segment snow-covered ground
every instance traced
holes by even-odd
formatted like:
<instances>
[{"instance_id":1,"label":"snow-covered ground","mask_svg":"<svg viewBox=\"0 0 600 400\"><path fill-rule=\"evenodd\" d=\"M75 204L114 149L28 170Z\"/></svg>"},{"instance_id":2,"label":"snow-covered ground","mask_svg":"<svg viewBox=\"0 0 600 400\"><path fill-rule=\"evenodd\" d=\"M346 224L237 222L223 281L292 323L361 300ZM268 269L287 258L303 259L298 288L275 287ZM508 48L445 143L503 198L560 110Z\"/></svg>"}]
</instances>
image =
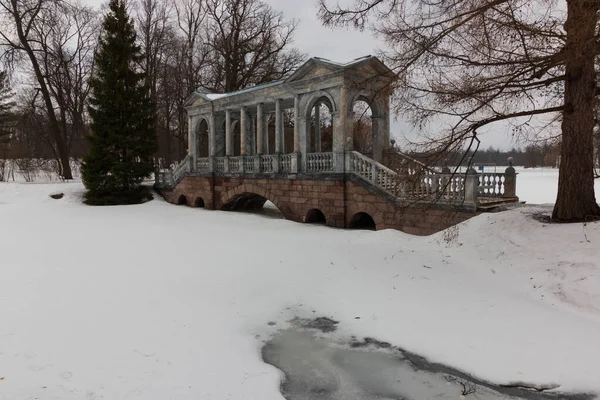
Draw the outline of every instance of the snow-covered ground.
<instances>
[{"instance_id":1,"label":"snow-covered ground","mask_svg":"<svg viewBox=\"0 0 600 400\"><path fill-rule=\"evenodd\" d=\"M531 204L541 204L554 203L556 199L558 182L558 169L554 168L532 168L526 169L522 167L515 167L517 174L517 194L521 200ZM595 179L595 185L596 197L600 202L600 179ZM503 172L505 167L498 168L498 172Z\"/></svg>"},{"instance_id":2,"label":"snow-covered ground","mask_svg":"<svg viewBox=\"0 0 600 400\"><path fill-rule=\"evenodd\" d=\"M80 183L26 184L0 184L0 399L157 399L280 399L281 372L261 361L260 349L269 336L295 317L327 316L340 321L335 339L371 336L490 381L560 385L559 390L600 392L600 263L600 224L547 225L530 218L533 213L550 211L549 206L528 206L501 213L482 215L447 231L428 237L415 237L395 231L347 231L301 224L260 215L221 212L170 205L159 199L143 205L119 207L89 207L79 203L83 190ZM529 172L519 171L518 195L528 202L551 202L552 179L527 178ZM67 195L61 200L52 200L48 195L59 190Z\"/></svg>"}]
</instances>

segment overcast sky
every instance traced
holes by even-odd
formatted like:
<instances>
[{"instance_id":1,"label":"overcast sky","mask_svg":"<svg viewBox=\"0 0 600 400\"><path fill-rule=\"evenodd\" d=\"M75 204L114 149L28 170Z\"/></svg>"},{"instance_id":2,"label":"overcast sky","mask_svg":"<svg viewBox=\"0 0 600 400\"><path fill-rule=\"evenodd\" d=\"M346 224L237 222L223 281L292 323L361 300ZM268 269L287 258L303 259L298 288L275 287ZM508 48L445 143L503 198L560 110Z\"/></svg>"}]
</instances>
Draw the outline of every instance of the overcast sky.
<instances>
[{"instance_id":1,"label":"overcast sky","mask_svg":"<svg viewBox=\"0 0 600 400\"><path fill-rule=\"evenodd\" d=\"M375 55L383 43L366 31L362 33L352 29L340 28L332 29L323 27L316 17L316 0L264 0L275 9L284 13L285 17L290 19L295 18L299 23L294 42L295 46L310 57L321 57L341 62L347 61L370 54ZM505 126L494 126L480 136L481 148L485 149L490 146L508 149L516 145L510 140L510 129ZM392 135L400 138L404 135L413 138L415 134L412 127L393 116L391 129ZM108 1L104 0L84 0L82 2L98 7Z\"/></svg>"}]
</instances>

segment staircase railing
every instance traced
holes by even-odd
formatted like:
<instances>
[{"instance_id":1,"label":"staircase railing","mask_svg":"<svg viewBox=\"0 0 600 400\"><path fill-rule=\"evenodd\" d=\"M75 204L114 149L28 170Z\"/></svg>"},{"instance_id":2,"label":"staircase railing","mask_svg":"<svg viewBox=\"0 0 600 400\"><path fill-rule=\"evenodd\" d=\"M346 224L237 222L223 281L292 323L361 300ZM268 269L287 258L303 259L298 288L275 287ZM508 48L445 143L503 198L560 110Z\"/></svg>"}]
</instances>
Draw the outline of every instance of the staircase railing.
<instances>
[{"instance_id":1,"label":"staircase railing","mask_svg":"<svg viewBox=\"0 0 600 400\"><path fill-rule=\"evenodd\" d=\"M163 170L156 172L155 183L158 187L171 187L176 185L183 177L186 173L190 172L190 166L192 157L188 154L184 159L171 170Z\"/></svg>"},{"instance_id":2,"label":"staircase railing","mask_svg":"<svg viewBox=\"0 0 600 400\"><path fill-rule=\"evenodd\" d=\"M348 160L347 171L366 180L379 189L397 198L421 200L440 200L476 202L478 188L478 175L457 175L426 172L419 174L400 174L381 164L355 151L348 153Z\"/></svg>"},{"instance_id":3,"label":"staircase railing","mask_svg":"<svg viewBox=\"0 0 600 400\"><path fill-rule=\"evenodd\" d=\"M402 194L404 189L399 175L395 172L387 167L355 151L350 151L348 154L346 167L347 171L364 179L378 188L394 196L398 196Z\"/></svg>"},{"instance_id":4,"label":"staircase railing","mask_svg":"<svg viewBox=\"0 0 600 400\"><path fill-rule=\"evenodd\" d=\"M425 172L426 173L440 173L441 171L434 167L432 167L423 162L395 149L391 148L384 151L383 162L387 167L401 174L409 174L411 175Z\"/></svg>"}]
</instances>

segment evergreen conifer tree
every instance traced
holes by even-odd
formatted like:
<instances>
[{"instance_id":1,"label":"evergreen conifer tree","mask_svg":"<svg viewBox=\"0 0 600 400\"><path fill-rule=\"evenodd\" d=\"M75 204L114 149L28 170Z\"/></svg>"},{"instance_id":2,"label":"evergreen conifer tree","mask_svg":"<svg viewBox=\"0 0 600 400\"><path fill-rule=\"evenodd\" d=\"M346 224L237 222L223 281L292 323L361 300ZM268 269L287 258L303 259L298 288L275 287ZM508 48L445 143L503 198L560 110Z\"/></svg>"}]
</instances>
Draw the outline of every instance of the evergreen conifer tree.
<instances>
[{"instance_id":1,"label":"evergreen conifer tree","mask_svg":"<svg viewBox=\"0 0 600 400\"><path fill-rule=\"evenodd\" d=\"M150 98L149 91L145 84L145 76L138 66L143 56L136 42L136 35L133 23L127 13L125 0L110 0L108 13L103 22L98 52L95 57L95 72L91 82L91 95L89 111L91 119L90 151L84 159L82 167L82 178L87 189L86 200L88 204L132 204L139 203L151 198L149 191L141 185L143 179L149 177L153 171L153 156L157 147L154 129L154 106Z\"/></svg>"}]
</instances>

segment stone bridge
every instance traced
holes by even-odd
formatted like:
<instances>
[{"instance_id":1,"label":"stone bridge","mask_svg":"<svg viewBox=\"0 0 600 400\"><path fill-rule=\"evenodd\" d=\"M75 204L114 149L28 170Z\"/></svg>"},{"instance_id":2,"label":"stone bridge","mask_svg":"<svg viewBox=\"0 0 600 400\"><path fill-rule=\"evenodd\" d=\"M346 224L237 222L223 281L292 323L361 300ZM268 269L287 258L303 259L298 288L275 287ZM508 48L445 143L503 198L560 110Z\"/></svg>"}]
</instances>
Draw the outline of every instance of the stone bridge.
<instances>
[{"instance_id":1,"label":"stone bridge","mask_svg":"<svg viewBox=\"0 0 600 400\"><path fill-rule=\"evenodd\" d=\"M472 169L462 174L452 174L449 169L431 168L389 148L389 89L393 76L390 70L375 57L368 56L346 64L315 58L308 61L286 80L227 94L194 93L186 103L189 118L188 153L185 159L171 169L157 171L155 186L169 202L217 210L252 210L261 208L268 199L281 211L284 218L299 222L320 223L339 228L397 229L412 234L425 235L433 233L470 218L481 210L499 203L516 201L516 175L512 166L503 173L479 174ZM353 104L359 100L368 103L371 113L370 154L362 154L354 149L353 122ZM327 129L322 122L324 111L329 111L331 141L323 140ZM397 170L389 169L386 155L393 155L402 167ZM293 151L286 151L286 143L293 143Z\"/></svg>"}]
</instances>

